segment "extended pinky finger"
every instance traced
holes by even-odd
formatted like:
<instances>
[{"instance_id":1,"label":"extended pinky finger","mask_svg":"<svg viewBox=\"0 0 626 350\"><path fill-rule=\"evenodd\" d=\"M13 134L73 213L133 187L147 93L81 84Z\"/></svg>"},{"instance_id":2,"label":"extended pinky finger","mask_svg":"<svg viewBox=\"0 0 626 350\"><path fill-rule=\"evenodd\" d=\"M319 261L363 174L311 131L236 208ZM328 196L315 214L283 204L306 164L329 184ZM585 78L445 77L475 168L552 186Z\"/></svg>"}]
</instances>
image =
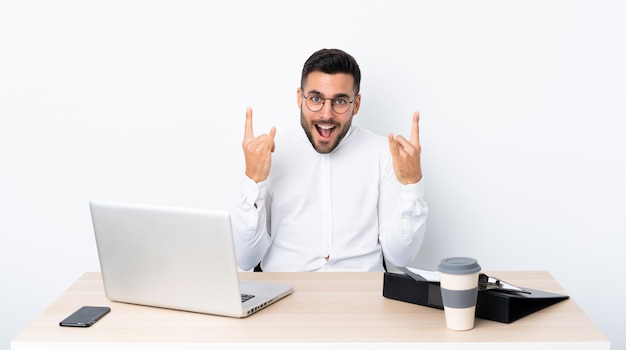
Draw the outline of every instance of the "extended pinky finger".
<instances>
[{"instance_id":1,"label":"extended pinky finger","mask_svg":"<svg viewBox=\"0 0 626 350\"><path fill-rule=\"evenodd\" d=\"M390 133L388 136L389 148L392 155L393 156L394 156L398 155L399 151L398 149L398 145L395 138L394 138L393 134Z\"/></svg>"}]
</instances>

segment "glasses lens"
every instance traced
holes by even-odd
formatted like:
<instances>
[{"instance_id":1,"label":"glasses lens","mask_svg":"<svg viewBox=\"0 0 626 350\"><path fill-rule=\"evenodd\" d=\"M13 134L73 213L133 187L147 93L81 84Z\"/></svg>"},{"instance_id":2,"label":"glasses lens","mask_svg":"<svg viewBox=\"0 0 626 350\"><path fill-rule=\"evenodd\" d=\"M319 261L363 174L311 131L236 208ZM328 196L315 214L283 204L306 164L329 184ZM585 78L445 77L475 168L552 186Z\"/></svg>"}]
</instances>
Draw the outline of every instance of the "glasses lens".
<instances>
[{"instance_id":1,"label":"glasses lens","mask_svg":"<svg viewBox=\"0 0 626 350\"><path fill-rule=\"evenodd\" d=\"M307 97L306 98L305 103L310 110L314 112L321 110L324 104L324 99L317 95L311 95Z\"/></svg>"},{"instance_id":2,"label":"glasses lens","mask_svg":"<svg viewBox=\"0 0 626 350\"><path fill-rule=\"evenodd\" d=\"M333 110L337 113L344 113L348 110L350 105L350 101L347 99L343 98L340 98L332 100L332 104Z\"/></svg>"}]
</instances>

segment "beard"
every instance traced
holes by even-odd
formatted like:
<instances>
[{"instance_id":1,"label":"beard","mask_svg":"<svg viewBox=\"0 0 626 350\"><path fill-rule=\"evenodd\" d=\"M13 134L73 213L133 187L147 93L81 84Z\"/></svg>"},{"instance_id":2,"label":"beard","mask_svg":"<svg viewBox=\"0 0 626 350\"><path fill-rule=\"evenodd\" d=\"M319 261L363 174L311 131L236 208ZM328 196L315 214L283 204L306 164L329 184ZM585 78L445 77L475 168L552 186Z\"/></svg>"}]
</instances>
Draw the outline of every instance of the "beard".
<instances>
[{"instance_id":1,"label":"beard","mask_svg":"<svg viewBox=\"0 0 626 350\"><path fill-rule=\"evenodd\" d=\"M350 128L353 114L349 117L342 128L340 123L332 121L318 121L314 120L308 123L301 108L301 125L308 139L315 150L316 151L321 154L326 154L332 152L340 143L346 135ZM313 132L317 132L315 124L317 123L329 125L330 124L334 125L336 130L332 130L336 135L334 141L319 141L317 144L313 136Z\"/></svg>"}]
</instances>

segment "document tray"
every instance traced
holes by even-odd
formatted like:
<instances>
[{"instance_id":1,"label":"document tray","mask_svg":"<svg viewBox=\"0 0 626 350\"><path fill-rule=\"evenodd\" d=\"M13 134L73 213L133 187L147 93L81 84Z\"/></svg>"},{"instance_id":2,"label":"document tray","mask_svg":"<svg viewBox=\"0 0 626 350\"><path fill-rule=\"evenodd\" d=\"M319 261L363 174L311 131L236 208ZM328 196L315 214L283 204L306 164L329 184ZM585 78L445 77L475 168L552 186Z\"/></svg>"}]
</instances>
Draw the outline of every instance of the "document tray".
<instances>
[{"instance_id":1,"label":"document tray","mask_svg":"<svg viewBox=\"0 0 626 350\"><path fill-rule=\"evenodd\" d=\"M479 290L475 317L505 323L511 323L521 318L559 302L568 299L569 296L536 290L523 288L530 293L506 292L491 290ZM383 284L383 296L387 298L429 307L443 310L440 287L439 282L418 281L404 274L385 272Z\"/></svg>"}]
</instances>

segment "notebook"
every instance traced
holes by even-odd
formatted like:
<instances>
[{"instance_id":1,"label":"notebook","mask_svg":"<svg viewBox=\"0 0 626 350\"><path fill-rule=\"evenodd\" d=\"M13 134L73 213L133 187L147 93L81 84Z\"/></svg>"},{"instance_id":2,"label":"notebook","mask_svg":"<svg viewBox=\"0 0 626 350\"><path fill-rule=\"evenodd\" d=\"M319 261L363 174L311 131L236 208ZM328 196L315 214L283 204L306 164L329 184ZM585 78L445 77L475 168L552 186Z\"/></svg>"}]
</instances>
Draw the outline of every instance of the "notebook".
<instances>
[{"instance_id":1,"label":"notebook","mask_svg":"<svg viewBox=\"0 0 626 350\"><path fill-rule=\"evenodd\" d=\"M281 284L239 279L229 212L220 210L197 209L99 201L90 201L90 209L106 297L113 301L232 317L246 317L293 293L293 286Z\"/></svg>"}]
</instances>

